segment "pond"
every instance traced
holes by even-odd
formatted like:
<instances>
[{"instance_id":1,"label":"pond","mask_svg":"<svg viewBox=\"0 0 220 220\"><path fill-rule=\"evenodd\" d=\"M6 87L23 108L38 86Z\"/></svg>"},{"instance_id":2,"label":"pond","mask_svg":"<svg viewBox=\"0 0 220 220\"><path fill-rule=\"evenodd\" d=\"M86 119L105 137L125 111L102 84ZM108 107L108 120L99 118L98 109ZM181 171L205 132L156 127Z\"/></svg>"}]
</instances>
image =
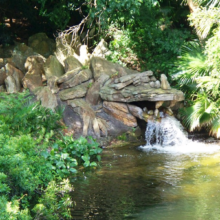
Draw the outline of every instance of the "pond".
<instances>
[{"instance_id":1,"label":"pond","mask_svg":"<svg viewBox=\"0 0 220 220\"><path fill-rule=\"evenodd\" d=\"M200 220L209 219L220 219L220 151L209 154L205 153L177 154L167 152L167 153L155 151L144 151L136 146L129 146L111 149L105 149L102 158L101 167L91 173L86 173L74 182L74 191L72 195L75 204L73 212L74 219L130 219L167 220L196 219Z\"/></svg>"},{"instance_id":2,"label":"pond","mask_svg":"<svg viewBox=\"0 0 220 220\"><path fill-rule=\"evenodd\" d=\"M176 141L169 142L169 146L151 145L140 147L141 143L131 144L123 147L115 148L106 148L103 152L101 166L92 172L88 172L77 178L73 183L75 189L72 195L75 204L72 211L73 219L92 219L115 220L127 219L148 220L204 220L209 219L214 220L220 219L220 147L216 145L207 145L186 140L181 134L179 140L179 144L172 144ZM178 130L174 125L169 125L167 129L160 131L156 130L160 137L165 136L171 138L167 131L174 127L175 132L172 138L176 139ZM148 128L146 132L149 139L149 133L154 133Z\"/></svg>"}]
</instances>

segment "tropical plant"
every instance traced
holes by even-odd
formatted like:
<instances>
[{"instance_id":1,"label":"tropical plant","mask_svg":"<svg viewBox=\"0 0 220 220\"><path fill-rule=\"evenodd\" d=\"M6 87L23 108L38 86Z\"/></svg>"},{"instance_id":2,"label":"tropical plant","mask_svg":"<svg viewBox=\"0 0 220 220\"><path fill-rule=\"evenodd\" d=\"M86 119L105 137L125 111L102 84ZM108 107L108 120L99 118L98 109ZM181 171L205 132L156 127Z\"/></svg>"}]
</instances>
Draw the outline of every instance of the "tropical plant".
<instances>
[{"instance_id":1,"label":"tropical plant","mask_svg":"<svg viewBox=\"0 0 220 220\"><path fill-rule=\"evenodd\" d=\"M200 41L190 43L190 48L188 45L184 47L180 58L176 63L176 73L173 77L178 82L179 86L187 91L188 104L186 108L181 112L183 120L186 126L188 126L190 131L197 129L205 128L209 131L210 135L216 136L218 139L220 136L220 111L219 107L220 99L220 54L220 35L219 8L214 6L219 6L219 1L198 1L196 2L207 6L205 7L199 7L191 14L189 18L191 25L195 27L197 33Z\"/></svg>"},{"instance_id":2,"label":"tropical plant","mask_svg":"<svg viewBox=\"0 0 220 220\"><path fill-rule=\"evenodd\" d=\"M211 135L215 135L216 137L220 137L220 128L219 130L220 123L220 119L219 117L220 111L218 107L220 103L220 99L216 102L215 102L211 99L210 98L207 93L200 93L202 94L197 94L197 96L192 106L182 109L180 112L183 120L182 120L184 125L189 128L189 131L194 131L195 129L199 130L202 128L209 130L210 134Z\"/></svg>"},{"instance_id":3,"label":"tropical plant","mask_svg":"<svg viewBox=\"0 0 220 220\"><path fill-rule=\"evenodd\" d=\"M171 74L174 81L178 84L179 88L185 92L187 98L189 98L197 92L198 92L199 88L197 85L197 81L199 77L206 76L210 75L209 74L209 70L208 66L206 62L206 57L204 53L204 50L199 41L191 41L182 47L181 52L181 56L179 56L175 63L174 61L175 68Z\"/></svg>"}]
</instances>

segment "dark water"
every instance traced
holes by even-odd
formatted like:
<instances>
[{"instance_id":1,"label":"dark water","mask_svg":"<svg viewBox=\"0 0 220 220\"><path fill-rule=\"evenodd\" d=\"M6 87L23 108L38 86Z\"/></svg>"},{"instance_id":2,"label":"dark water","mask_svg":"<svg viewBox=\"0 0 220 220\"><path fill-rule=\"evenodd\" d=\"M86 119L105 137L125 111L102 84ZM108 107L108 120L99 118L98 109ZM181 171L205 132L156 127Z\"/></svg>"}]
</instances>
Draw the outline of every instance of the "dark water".
<instances>
[{"instance_id":1,"label":"dark water","mask_svg":"<svg viewBox=\"0 0 220 220\"><path fill-rule=\"evenodd\" d=\"M220 219L220 152L196 154L179 154L166 152L150 151L142 151L136 146L126 146L121 148L105 149L103 153L101 167L91 172L84 173L84 175L76 179L73 183L75 189L72 195L75 205L72 212L75 219L107 219L116 220L120 219L157 220L204 220L209 219L211 220Z\"/></svg>"}]
</instances>

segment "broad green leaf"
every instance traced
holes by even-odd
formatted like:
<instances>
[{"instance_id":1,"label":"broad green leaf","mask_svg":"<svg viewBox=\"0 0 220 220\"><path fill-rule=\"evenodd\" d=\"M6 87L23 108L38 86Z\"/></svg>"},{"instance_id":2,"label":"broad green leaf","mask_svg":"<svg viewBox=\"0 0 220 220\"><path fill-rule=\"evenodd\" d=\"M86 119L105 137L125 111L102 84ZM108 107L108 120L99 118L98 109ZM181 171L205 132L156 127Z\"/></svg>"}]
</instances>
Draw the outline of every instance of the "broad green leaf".
<instances>
[{"instance_id":1,"label":"broad green leaf","mask_svg":"<svg viewBox=\"0 0 220 220\"><path fill-rule=\"evenodd\" d=\"M97 155L97 159L100 163L101 160L101 156L99 155Z\"/></svg>"},{"instance_id":2,"label":"broad green leaf","mask_svg":"<svg viewBox=\"0 0 220 220\"><path fill-rule=\"evenodd\" d=\"M76 173L77 173L77 170L73 168L68 169L71 171L69 172Z\"/></svg>"},{"instance_id":3,"label":"broad green leaf","mask_svg":"<svg viewBox=\"0 0 220 220\"><path fill-rule=\"evenodd\" d=\"M96 167L97 165L97 163L95 162L93 162L89 164L91 165L89 166L94 167L92 166Z\"/></svg>"},{"instance_id":4,"label":"broad green leaf","mask_svg":"<svg viewBox=\"0 0 220 220\"><path fill-rule=\"evenodd\" d=\"M82 157L82 158L85 162L90 160L90 156L89 155L85 155L83 156Z\"/></svg>"},{"instance_id":5,"label":"broad green leaf","mask_svg":"<svg viewBox=\"0 0 220 220\"><path fill-rule=\"evenodd\" d=\"M83 167L86 167L90 166L90 161L85 161L83 165L85 166Z\"/></svg>"}]
</instances>

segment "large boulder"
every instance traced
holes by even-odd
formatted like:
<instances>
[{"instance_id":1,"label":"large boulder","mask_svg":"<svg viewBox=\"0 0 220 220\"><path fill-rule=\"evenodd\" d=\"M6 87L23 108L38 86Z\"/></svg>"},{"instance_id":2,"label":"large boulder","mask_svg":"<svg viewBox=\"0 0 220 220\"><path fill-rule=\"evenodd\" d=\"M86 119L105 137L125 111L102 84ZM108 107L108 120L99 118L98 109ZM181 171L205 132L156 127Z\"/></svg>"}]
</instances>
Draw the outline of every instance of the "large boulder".
<instances>
[{"instance_id":1,"label":"large boulder","mask_svg":"<svg viewBox=\"0 0 220 220\"><path fill-rule=\"evenodd\" d=\"M77 69L66 72L64 75L58 78L57 83L60 84L70 80L72 78L76 76L81 70L81 68L77 68Z\"/></svg>"},{"instance_id":2,"label":"large boulder","mask_svg":"<svg viewBox=\"0 0 220 220\"><path fill-rule=\"evenodd\" d=\"M99 104L99 103L101 100L100 94L100 90L101 88L104 84L109 78L109 76L105 74L102 74L91 86L88 91L86 97L86 101L90 103L91 105L95 105Z\"/></svg>"},{"instance_id":3,"label":"large boulder","mask_svg":"<svg viewBox=\"0 0 220 220\"><path fill-rule=\"evenodd\" d=\"M64 75L64 67L62 65L55 56L51 55L46 61L44 65L44 69L47 80L52 76L60 77L60 76Z\"/></svg>"},{"instance_id":4,"label":"large boulder","mask_svg":"<svg viewBox=\"0 0 220 220\"><path fill-rule=\"evenodd\" d=\"M63 114L63 121L64 123L67 127L67 131L72 133L75 136L73 137L78 137L82 135L83 131L83 123L82 119L78 113L74 111L74 108L69 105L66 105ZM62 105L64 105L63 103Z\"/></svg>"},{"instance_id":5,"label":"large boulder","mask_svg":"<svg viewBox=\"0 0 220 220\"><path fill-rule=\"evenodd\" d=\"M102 118L101 119L106 121L106 125L108 137L116 137L122 134L132 130L132 127L128 126L122 121L117 119L113 116L112 115L107 113L104 109L100 109L102 110L96 113L96 114L98 118Z\"/></svg>"},{"instance_id":6,"label":"large boulder","mask_svg":"<svg viewBox=\"0 0 220 220\"><path fill-rule=\"evenodd\" d=\"M79 55L79 48L81 44L81 43L77 45L77 48L73 47L75 46L72 47L72 45L69 41L67 38L67 40L64 44L63 40L64 42L65 40L58 37L56 39L56 50L55 54L57 58L64 67L64 61L67 57L72 56L78 59Z\"/></svg>"},{"instance_id":7,"label":"large boulder","mask_svg":"<svg viewBox=\"0 0 220 220\"><path fill-rule=\"evenodd\" d=\"M20 91L21 90L22 80L24 76L23 72L16 68L12 65L8 63L5 66L6 77L5 82L7 92L11 93L15 93Z\"/></svg>"},{"instance_id":8,"label":"large boulder","mask_svg":"<svg viewBox=\"0 0 220 220\"><path fill-rule=\"evenodd\" d=\"M48 85L52 93L55 94L59 92L60 88L59 88L57 83L58 77L54 76L51 76L47 81L47 85Z\"/></svg>"},{"instance_id":9,"label":"large boulder","mask_svg":"<svg viewBox=\"0 0 220 220\"><path fill-rule=\"evenodd\" d=\"M7 78L5 80L6 89L8 93L15 93L19 92L21 88L19 84L18 83L16 76L16 74L14 78L14 76L7 76Z\"/></svg>"},{"instance_id":10,"label":"large boulder","mask_svg":"<svg viewBox=\"0 0 220 220\"><path fill-rule=\"evenodd\" d=\"M43 86L42 80L43 82L42 76L44 76L44 70L43 65L45 61L43 57L33 56L30 57L28 57L25 63L25 67L27 71L24 78L23 79L23 86L24 88L28 88L32 91L39 87Z\"/></svg>"},{"instance_id":11,"label":"large boulder","mask_svg":"<svg viewBox=\"0 0 220 220\"><path fill-rule=\"evenodd\" d=\"M127 105L128 109L131 114L137 118L142 119L143 119L143 110L139 107L134 105L128 104Z\"/></svg>"},{"instance_id":12,"label":"large boulder","mask_svg":"<svg viewBox=\"0 0 220 220\"><path fill-rule=\"evenodd\" d=\"M55 109L58 105L58 101L56 95L53 94L48 86L44 86L46 87L39 87L34 90L34 94L36 95L37 100L41 101L41 105L45 107L50 109L55 110Z\"/></svg>"},{"instance_id":13,"label":"large boulder","mask_svg":"<svg viewBox=\"0 0 220 220\"><path fill-rule=\"evenodd\" d=\"M73 77L68 80L63 82L60 86L60 88L68 88L76 86L86 81L87 81L92 78L92 73L90 69L83 69L78 72L75 72L77 73L73 75ZM68 71L67 75L69 73Z\"/></svg>"},{"instance_id":14,"label":"large boulder","mask_svg":"<svg viewBox=\"0 0 220 220\"><path fill-rule=\"evenodd\" d=\"M165 90L170 89L171 89L170 85L165 74L161 74L161 88Z\"/></svg>"},{"instance_id":15,"label":"large boulder","mask_svg":"<svg viewBox=\"0 0 220 220\"><path fill-rule=\"evenodd\" d=\"M4 85L6 77L7 77L5 67L2 67L0 70L0 85Z\"/></svg>"},{"instance_id":16,"label":"large boulder","mask_svg":"<svg viewBox=\"0 0 220 220\"><path fill-rule=\"evenodd\" d=\"M80 63L78 59L77 60L74 56L70 56L68 57L63 61L64 63L65 72L74 71L72 70L80 69L82 68L82 64Z\"/></svg>"},{"instance_id":17,"label":"large boulder","mask_svg":"<svg viewBox=\"0 0 220 220\"><path fill-rule=\"evenodd\" d=\"M84 66L90 65L89 64L90 58L90 54L88 53L88 49L87 45L81 45L80 48L80 55L78 59L79 59L80 63Z\"/></svg>"},{"instance_id":18,"label":"large boulder","mask_svg":"<svg viewBox=\"0 0 220 220\"><path fill-rule=\"evenodd\" d=\"M117 78L126 75L134 73L137 73L137 71L131 70L127 68L121 66L121 65L114 63L111 62L99 57L93 57L90 61L90 69L92 70L94 78L95 78L96 81L102 74L106 74L107 75L111 78Z\"/></svg>"},{"instance_id":19,"label":"large boulder","mask_svg":"<svg viewBox=\"0 0 220 220\"><path fill-rule=\"evenodd\" d=\"M104 41L104 40L103 38L95 48L92 54L93 57L98 57L105 58L108 54L109 56L111 52L109 50L107 44L108 43Z\"/></svg>"},{"instance_id":20,"label":"large boulder","mask_svg":"<svg viewBox=\"0 0 220 220\"><path fill-rule=\"evenodd\" d=\"M77 98L81 98L85 96L89 87L90 83L94 82L92 81L94 80L90 80L86 82L71 88L67 89L65 89L59 92L59 96L61 100L69 100Z\"/></svg>"},{"instance_id":21,"label":"large boulder","mask_svg":"<svg viewBox=\"0 0 220 220\"><path fill-rule=\"evenodd\" d=\"M104 111L115 118L120 121L126 125L130 127L136 127L137 125L137 121L135 117L131 114L126 104L123 103L111 102L104 101L103 104Z\"/></svg>"},{"instance_id":22,"label":"large boulder","mask_svg":"<svg viewBox=\"0 0 220 220\"><path fill-rule=\"evenodd\" d=\"M107 122L103 119L99 117L96 116L96 111L83 99L75 99L73 100L69 100L68 103L67 101L68 105L72 106L74 110L81 118L83 122L83 136L92 135L96 137L99 138L102 136L107 136L108 132L107 127Z\"/></svg>"},{"instance_id":23,"label":"large boulder","mask_svg":"<svg viewBox=\"0 0 220 220\"><path fill-rule=\"evenodd\" d=\"M20 44L18 44L14 49L12 53L12 57L11 62L14 66L18 68L24 73L25 71L24 63L26 62L27 57L34 55L37 55L33 50L32 48L27 46L26 44L22 43Z\"/></svg>"},{"instance_id":24,"label":"large boulder","mask_svg":"<svg viewBox=\"0 0 220 220\"><path fill-rule=\"evenodd\" d=\"M14 66L9 63L8 62L5 66L6 75L9 76L9 75L11 76L16 75L16 76L18 79L21 85L22 81L22 80L24 76L23 72Z\"/></svg>"},{"instance_id":25,"label":"large boulder","mask_svg":"<svg viewBox=\"0 0 220 220\"><path fill-rule=\"evenodd\" d=\"M56 45L54 40L49 38L48 37L45 33L38 33L36 34L31 36L28 40L28 46L32 48L33 48L34 52L38 53L45 57L49 57L50 55L54 54L55 48L56 50Z\"/></svg>"}]
</instances>

